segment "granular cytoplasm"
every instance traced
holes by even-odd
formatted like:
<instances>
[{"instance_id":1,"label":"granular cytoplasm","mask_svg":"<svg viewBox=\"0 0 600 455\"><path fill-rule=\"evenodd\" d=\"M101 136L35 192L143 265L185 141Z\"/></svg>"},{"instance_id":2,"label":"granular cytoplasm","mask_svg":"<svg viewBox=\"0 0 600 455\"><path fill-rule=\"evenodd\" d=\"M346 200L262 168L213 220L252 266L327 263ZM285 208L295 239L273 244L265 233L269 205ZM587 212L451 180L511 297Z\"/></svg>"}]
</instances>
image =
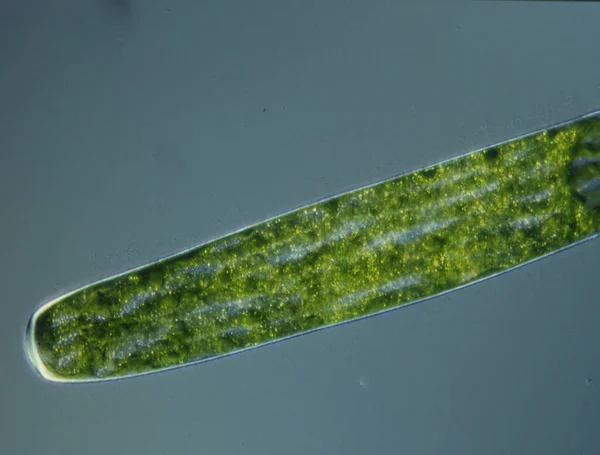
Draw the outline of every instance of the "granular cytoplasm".
<instances>
[{"instance_id":1,"label":"granular cytoplasm","mask_svg":"<svg viewBox=\"0 0 600 455\"><path fill-rule=\"evenodd\" d=\"M600 233L600 113L594 113L531 134L303 207L159 261L77 289L42 306L31 316L26 333L27 352L34 367L45 379L60 382L89 382L130 377L197 363L416 302L485 279L591 238Z\"/></svg>"}]
</instances>

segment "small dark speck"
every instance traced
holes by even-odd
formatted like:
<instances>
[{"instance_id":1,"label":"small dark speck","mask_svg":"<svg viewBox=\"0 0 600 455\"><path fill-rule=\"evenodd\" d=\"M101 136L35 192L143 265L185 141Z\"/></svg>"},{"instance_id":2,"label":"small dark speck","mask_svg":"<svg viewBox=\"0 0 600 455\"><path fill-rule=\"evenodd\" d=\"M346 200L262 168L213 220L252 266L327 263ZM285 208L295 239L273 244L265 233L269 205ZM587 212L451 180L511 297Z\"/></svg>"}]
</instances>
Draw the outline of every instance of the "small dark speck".
<instances>
[{"instance_id":1,"label":"small dark speck","mask_svg":"<svg viewBox=\"0 0 600 455\"><path fill-rule=\"evenodd\" d=\"M485 153L484 156L487 160L495 160L499 155L499 149L496 147L492 147L483 152Z\"/></svg>"},{"instance_id":2,"label":"small dark speck","mask_svg":"<svg viewBox=\"0 0 600 455\"><path fill-rule=\"evenodd\" d=\"M586 386L590 386L592 383L592 378L586 377L585 380L585 384Z\"/></svg>"},{"instance_id":3,"label":"small dark speck","mask_svg":"<svg viewBox=\"0 0 600 455\"><path fill-rule=\"evenodd\" d=\"M267 109L265 108L264 107L262 112L264 112L262 113L266 112Z\"/></svg>"},{"instance_id":4,"label":"small dark speck","mask_svg":"<svg viewBox=\"0 0 600 455\"><path fill-rule=\"evenodd\" d=\"M550 129L546 132L549 139L553 139L558 135L559 131L559 129L557 128L552 128L554 129Z\"/></svg>"},{"instance_id":5,"label":"small dark speck","mask_svg":"<svg viewBox=\"0 0 600 455\"><path fill-rule=\"evenodd\" d=\"M434 167L430 168L429 168L422 171L423 177L424 175L427 179L428 178L434 177L437 172L437 169Z\"/></svg>"},{"instance_id":6,"label":"small dark speck","mask_svg":"<svg viewBox=\"0 0 600 455\"><path fill-rule=\"evenodd\" d=\"M164 8L163 13L166 14L170 13L171 11L171 9L167 7L168 8Z\"/></svg>"}]
</instances>

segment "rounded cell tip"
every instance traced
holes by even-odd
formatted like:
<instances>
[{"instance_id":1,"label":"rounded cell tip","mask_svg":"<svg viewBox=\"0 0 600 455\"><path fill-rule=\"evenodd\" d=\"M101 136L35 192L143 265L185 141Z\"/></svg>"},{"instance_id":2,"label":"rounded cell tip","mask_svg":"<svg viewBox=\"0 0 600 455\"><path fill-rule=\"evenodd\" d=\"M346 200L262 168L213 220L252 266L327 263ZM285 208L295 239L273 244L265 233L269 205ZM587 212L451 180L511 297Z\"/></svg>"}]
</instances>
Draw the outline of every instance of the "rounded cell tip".
<instances>
[{"instance_id":1,"label":"rounded cell tip","mask_svg":"<svg viewBox=\"0 0 600 455\"><path fill-rule=\"evenodd\" d=\"M31 364L38 373L43 376L41 369L42 362L36 341L35 332L36 332L37 312L29 318L25 332L25 344L29 360Z\"/></svg>"},{"instance_id":2,"label":"rounded cell tip","mask_svg":"<svg viewBox=\"0 0 600 455\"><path fill-rule=\"evenodd\" d=\"M29 319L25 331L25 345L30 364L36 372L43 378L47 380L53 381L55 380L45 366L40 354L36 340L36 329L37 321L41 310L37 310Z\"/></svg>"},{"instance_id":3,"label":"rounded cell tip","mask_svg":"<svg viewBox=\"0 0 600 455\"><path fill-rule=\"evenodd\" d=\"M39 372L38 364L39 362L39 353L35 341L35 336L36 314L34 313L29 319L26 327L25 334L25 345L27 352L29 360L33 367Z\"/></svg>"}]
</instances>

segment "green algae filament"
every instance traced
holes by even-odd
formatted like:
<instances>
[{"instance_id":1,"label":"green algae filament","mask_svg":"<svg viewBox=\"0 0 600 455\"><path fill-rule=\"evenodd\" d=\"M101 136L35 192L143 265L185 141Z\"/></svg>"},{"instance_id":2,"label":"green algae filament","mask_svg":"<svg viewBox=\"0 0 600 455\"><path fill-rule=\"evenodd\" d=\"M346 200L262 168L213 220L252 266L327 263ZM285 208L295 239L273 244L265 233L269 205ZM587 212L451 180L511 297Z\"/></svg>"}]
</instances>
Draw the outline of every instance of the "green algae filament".
<instances>
[{"instance_id":1,"label":"green algae filament","mask_svg":"<svg viewBox=\"0 0 600 455\"><path fill-rule=\"evenodd\" d=\"M417 302L488 278L597 236L600 229L600 114L594 113L571 121L303 207L175 255L70 292L40 307L32 316L26 330L26 346L32 364L45 379L61 382L85 382L125 378L198 363Z\"/></svg>"}]
</instances>

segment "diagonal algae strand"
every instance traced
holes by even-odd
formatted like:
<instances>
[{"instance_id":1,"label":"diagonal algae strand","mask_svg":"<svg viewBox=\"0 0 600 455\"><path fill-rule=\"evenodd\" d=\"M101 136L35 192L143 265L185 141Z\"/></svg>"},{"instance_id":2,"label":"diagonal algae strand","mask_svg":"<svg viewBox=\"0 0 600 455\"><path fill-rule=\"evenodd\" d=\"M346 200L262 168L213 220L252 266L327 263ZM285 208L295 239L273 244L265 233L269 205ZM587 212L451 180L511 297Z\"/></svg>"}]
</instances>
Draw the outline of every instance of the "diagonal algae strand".
<instances>
[{"instance_id":1,"label":"diagonal algae strand","mask_svg":"<svg viewBox=\"0 0 600 455\"><path fill-rule=\"evenodd\" d=\"M45 379L61 382L86 382L131 377L204 361L399 307L480 281L596 236L600 228L600 113L593 113L577 119L303 207L134 270L85 286L43 305L30 318L25 341L32 364Z\"/></svg>"}]
</instances>

